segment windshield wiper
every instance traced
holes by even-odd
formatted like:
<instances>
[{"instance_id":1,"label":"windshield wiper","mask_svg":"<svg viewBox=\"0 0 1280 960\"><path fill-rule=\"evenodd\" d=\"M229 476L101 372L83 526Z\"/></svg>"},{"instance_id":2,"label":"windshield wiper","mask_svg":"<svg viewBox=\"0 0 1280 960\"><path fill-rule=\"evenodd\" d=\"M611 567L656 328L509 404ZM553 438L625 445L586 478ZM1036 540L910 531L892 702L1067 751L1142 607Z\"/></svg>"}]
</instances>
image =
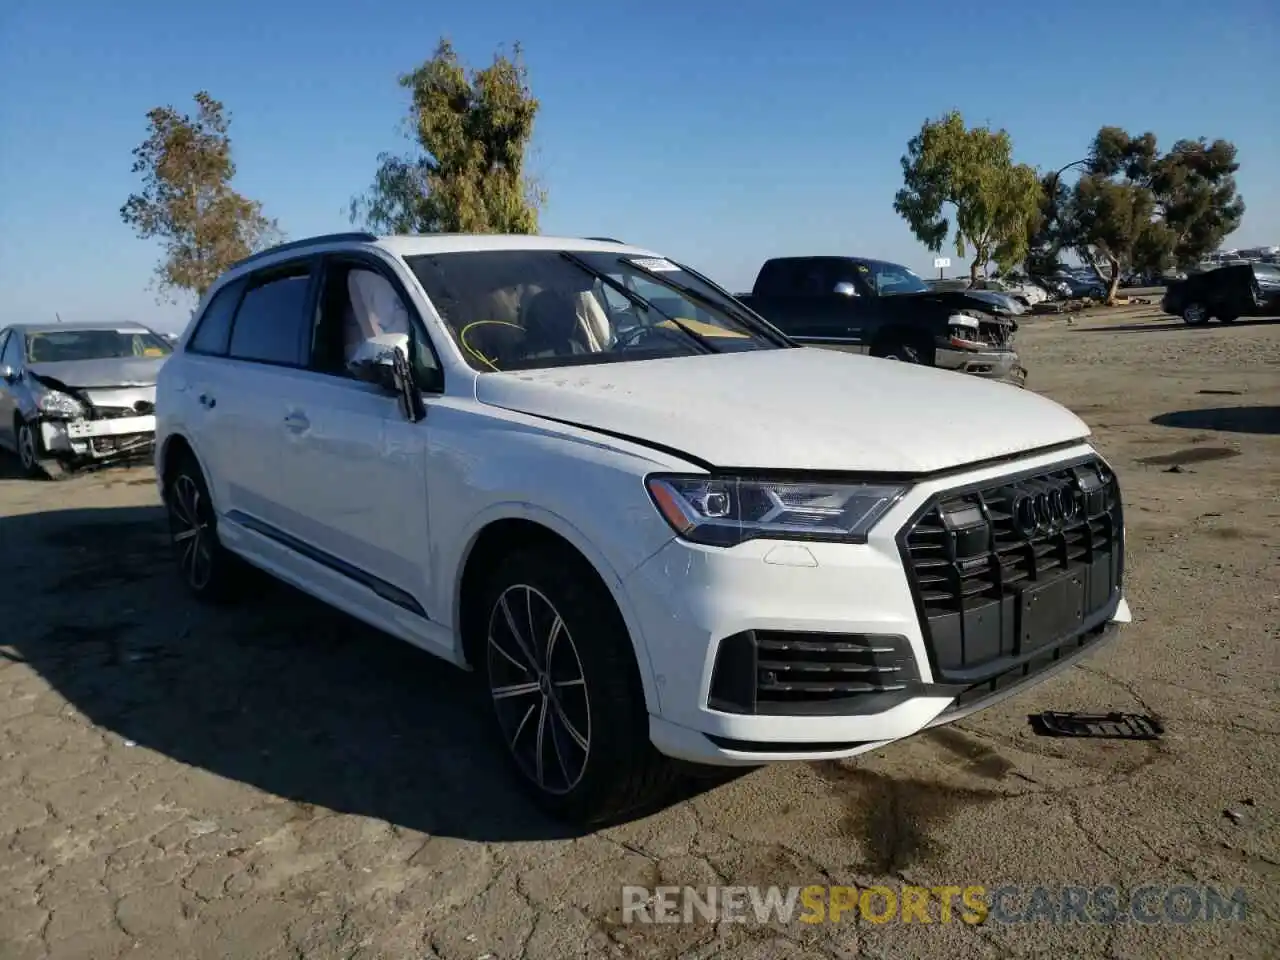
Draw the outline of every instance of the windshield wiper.
<instances>
[{"instance_id":1,"label":"windshield wiper","mask_svg":"<svg viewBox=\"0 0 1280 960\"><path fill-rule=\"evenodd\" d=\"M750 331L768 339L776 340L777 336L770 331L763 330L758 322L728 302L723 302L687 285L681 284L643 266L635 261L619 257L619 262L645 274L656 282L712 310L721 312L735 319ZM681 270L706 282L704 278L682 265L676 264ZM788 346L793 345L788 341L784 341Z\"/></svg>"},{"instance_id":2,"label":"windshield wiper","mask_svg":"<svg viewBox=\"0 0 1280 960\"><path fill-rule=\"evenodd\" d=\"M604 273L594 268L577 256L567 251L561 251L560 256L577 266L623 296L635 306L647 312L651 311L663 317L691 339L706 352L714 354L720 352L708 339L676 318L668 314L638 294L614 280Z\"/></svg>"}]
</instances>

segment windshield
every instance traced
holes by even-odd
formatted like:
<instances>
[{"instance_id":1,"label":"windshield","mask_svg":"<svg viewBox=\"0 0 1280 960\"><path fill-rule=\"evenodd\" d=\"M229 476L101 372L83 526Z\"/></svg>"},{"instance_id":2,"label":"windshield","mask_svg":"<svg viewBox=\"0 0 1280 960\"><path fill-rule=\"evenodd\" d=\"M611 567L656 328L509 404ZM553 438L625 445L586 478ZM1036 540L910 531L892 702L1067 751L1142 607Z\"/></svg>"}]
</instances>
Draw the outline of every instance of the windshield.
<instances>
[{"instance_id":1,"label":"windshield","mask_svg":"<svg viewBox=\"0 0 1280 960\"><path fill-rule=\"evenodd\" d=\"M453 252L406 258L472 368L489 372L788 347L789 343L750 315L726 293L667 260L614 253L542 250Z\"/></svg>"},{"instance_id":2,"label":"windshield","mask_svg":"<svg viewBox=\"0 0 1280 960\"><path fill-rule=\"evenodd\" d=\"M930 288L919 276L904 266L883 262L870 261L858 263L858 269L877 294L882 296L899 294L928 292Z\"/></svg>"},{"instance_id":3,"label":"windshield","mask_svg":"<svg viewBox=\"0 0 1280 960\"><path fill-rule=\"evenodd\" d=\"M172 353L172 346L157 335L147 332L122 331L107 329L93 330L47 331L28 333L26 345L26 358L28 363L54 363L86 360L166 357Z\"/></svg>"},{"instance_id":4,"label":"windshield","mask_svg":"<svg viewBox=\"0 0 1280 960\"><path fill-rule=\"evenodd\" d=\"M1254 263L1253 267L1255 275L1273 282L1280 281L1280 269L1275 266L1258 263Z\"/></svg>"}]
</instances>

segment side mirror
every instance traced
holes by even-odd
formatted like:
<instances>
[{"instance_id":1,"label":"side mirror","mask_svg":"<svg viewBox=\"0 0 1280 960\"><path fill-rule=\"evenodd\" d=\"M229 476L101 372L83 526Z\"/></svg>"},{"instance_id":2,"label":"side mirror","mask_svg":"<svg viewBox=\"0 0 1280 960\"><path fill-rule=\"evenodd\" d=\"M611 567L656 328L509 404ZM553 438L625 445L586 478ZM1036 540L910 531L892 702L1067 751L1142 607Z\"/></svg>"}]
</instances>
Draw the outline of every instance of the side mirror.
<instances>
[{"instance_id":1,"label":"side mirror","mask_svg":"<svg viewBox=\"0 0 1280 960\"><path fill-rule=\"evenodd\" d=\"M406 334L382 334L362 341L347 364L348 372L356 379L393 389L392 369L394 353L398 350L408 353L409 339Z\"/></svg>"},{"instance_id":2,"label":"side mirror","mask_svg":"<svg viewBox=\"0 0 1280 960\"><path fill-rule=\"evenodd\" d=\"M838 282L832 291L835 295L843 297L857 297L858 293L856 287L851 282Z\"/></svg>"},{"instance_id":3,"label":"side mirror","mask_svg":"<svg viewBox=\"0 0 1280 960\"><path fill-rule=\"evenodd\" d=\"M13 383L18 379L18 375L14 368L7 364L0 366L0 379L7 383Z\"/></svg>"},{"instance_id":4,"label":"side mirror","mask_svg":"<svg viewBox=\"0 0 1280 960\"><path fill-rule=\"evenodd\" d=\"M361 342L347 366L348 370L355 379L377 384L397 396L402 415L411 422L417 422L425 417L425 407L408 359L411 338L405 334L382 334Z\"/></svg>"}]
</instances>

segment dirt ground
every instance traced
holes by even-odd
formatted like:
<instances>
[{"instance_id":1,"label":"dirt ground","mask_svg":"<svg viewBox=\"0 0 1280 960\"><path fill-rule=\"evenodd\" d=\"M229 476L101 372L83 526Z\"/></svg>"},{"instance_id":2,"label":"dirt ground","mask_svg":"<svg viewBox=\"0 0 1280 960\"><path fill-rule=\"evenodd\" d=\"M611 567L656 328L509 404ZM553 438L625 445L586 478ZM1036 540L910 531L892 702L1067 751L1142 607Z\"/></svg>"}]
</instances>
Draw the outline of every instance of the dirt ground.
<instances>
[{"instance_id":1,"label":"dirt ground","mask_svg":"<svg viewBox=\"0 0 1280 960\"><path fill-rule=\"evenodd\" d=\"M1127 503L1130 602L1137 622L1083 665L965 721L850 763L782 766L756 771L640 821L576 837L531 812L481 732L467 677L282 588L263 583L261 601L214 614L191 604L172 575L150 469L115 470L50 484L19 480L7 464L0 488L0 958L437 958L712 957L1277 957L1280 946L1280 322L1191 329L1135 307L1088 318L1027 320L1019 336L1033 388L1069 405L1089 422L1120 474ZM621 925L622 884L1101 885L1200 884L1247 891L1246 919L1178 924L914 923ZM1026 715L1045 709L1137 711L1161 717L1167 733L1158 741L1041 738L1030 732Z\"/></svg>"}]
</instances>

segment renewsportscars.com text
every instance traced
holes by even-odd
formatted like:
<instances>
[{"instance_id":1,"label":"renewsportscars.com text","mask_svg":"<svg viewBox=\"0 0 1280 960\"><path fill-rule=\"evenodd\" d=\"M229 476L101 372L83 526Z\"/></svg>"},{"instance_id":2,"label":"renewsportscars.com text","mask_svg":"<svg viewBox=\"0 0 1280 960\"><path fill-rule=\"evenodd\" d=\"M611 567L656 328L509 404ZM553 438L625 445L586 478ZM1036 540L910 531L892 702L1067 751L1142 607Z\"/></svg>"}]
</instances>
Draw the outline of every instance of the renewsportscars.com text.
<instances>
[{"instance_id":1,"label":"renewsportscars.com text","mask_svg":"<svg viewBox=\"0 0 1280 960\"><path fill-rule=\"evenodd\" d=\"M737 922L822 924L856 920L872 923L922 923L1181 924L1245 920L1248 901L1244 889L1220 890L1210 886L1146 884L1125 890L1112 886L909 886L792 886L622 887L622 923L652 923Z\"/></svg>"}]
</instances>

